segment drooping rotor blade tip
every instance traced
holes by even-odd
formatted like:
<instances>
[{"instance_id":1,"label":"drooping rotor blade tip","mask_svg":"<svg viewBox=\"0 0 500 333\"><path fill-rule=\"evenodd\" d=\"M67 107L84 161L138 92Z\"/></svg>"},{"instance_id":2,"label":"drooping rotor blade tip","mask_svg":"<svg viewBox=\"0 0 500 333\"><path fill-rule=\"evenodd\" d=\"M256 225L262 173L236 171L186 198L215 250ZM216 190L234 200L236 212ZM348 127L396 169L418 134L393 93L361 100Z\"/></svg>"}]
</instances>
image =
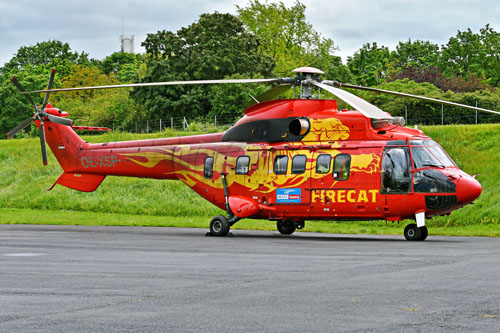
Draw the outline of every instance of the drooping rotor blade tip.
<instances>
[{"instance_id":1,"label":"drooping rotor blade tip","mask_svg":"<svg viewBox=\"0 0 500 333\"><path fill-rule=\"evenodd\" d=\"M10 130L7 134L8 138L10 138L14 137L17 133L25 128L31 124L34 119L35 118L31 117L24 120L20 123L14 128Z\"/></svg>"},{"instance_id":2,"label":"drooping rotor blade tip","mask_svg":"<svg viewBox=\"0 0 500 333\"><path fill-rule=\"evenodd\" d=\"M47 150L46 145L46 141L45 134L43 117L41 117L40 129L39 130L41 147L42 155L43 165L47 165L48 161Z\"/></svg>"},{"instance_id":3,"label":"drooping rotor blade tip","mask_svg":"<svg viewBox=\"0 0 500 333\"><path fill-rule=\"evenodd\" d=\"M22 93L26 92L25 91L24 87L20 84L15 76L12 76L10 80L20 91Z\"/></svg>"}]
</instances>

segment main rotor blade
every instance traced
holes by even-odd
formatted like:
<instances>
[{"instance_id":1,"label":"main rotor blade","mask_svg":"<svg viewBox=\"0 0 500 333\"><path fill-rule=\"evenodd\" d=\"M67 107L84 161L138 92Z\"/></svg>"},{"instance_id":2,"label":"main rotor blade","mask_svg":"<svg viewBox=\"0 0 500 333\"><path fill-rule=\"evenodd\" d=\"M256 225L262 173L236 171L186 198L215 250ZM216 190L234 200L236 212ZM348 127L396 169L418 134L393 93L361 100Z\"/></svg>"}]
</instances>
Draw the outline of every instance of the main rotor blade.
<instances>
[{"instance_id":1,"label":"main rotor blade","mask_svg":"<svg viewBox=\"0 0 500 333\"><path fill-rule=\"evenodd\" d=\"M258 103L266 101L271 100L285 92L291 88L291 85L287 84L283 85L280 85L276 86L257 96L255 99L244 105L245 108L249 107Z\"/></svg>"},{"instance_id":2,"label":"main rotor blade","mask_svg":"<svg viewBox=\"0 0 500 333\"><path fill-rule=\"evenodd\" d=\"M234 84L257 83L271 83L278 82L282 79L276 78L272 79L235 79L207 80L181 81L154 82L150 83L141 83L129 84L115 85L99 86L81 87L69 88L53 89L49 92L73 91L84 90L110 89L115 88L141 87L154 86L160 86L183 85L194 85L217 84ZM49 90L38 90L34 91L26 92L20 92L23 94L48 92Z\"/></svg>"},{"instance_id":3,"label":"main rotor blade","mask_svg":"<svg viewBox=\"0 0 500 333\"><path fill-rule=\"evenodd\" d=\"M45 137L44 122L43 117L40 117L41 120L40 125L40 139L42 155L43 165L47 165L48 164L48 160L47 153Z\"/></svg>"},{"instance_id":4,"label":"main rotor blade","mask_svg":"<svg viewBox=\"0 0 500 333\"><path fill-rule=\"evenodd\" d=\"M389 114L383 111L374 105L357 96L346 91L341 89L336 88L326 84L317 82L312 79L311 83L322 89L326 90L339 98L364 115L369 118L378 119L383 119L390 118Z\"/></svg>"},{"instance_id":5,"label":"main rotor blade","mask_svg":"<svg viewBox=\"0 0 500 333\"><path fill-rule=\"evenodd\" d=\"M443 100L405 93L386 90L382 89L366 87L348 84L332 81L328 81L327 85L328 84L333 83L334 86L363 90L389 94L406 97L414 98L434 102L454 106L466 108L473 110L475 110L497 114L500 114L500 112L483 108L462 104Z\"/></svg>"},{"instance_id":6,"label":"main rotor blade","mask_svg":"<svg viewBox=\"0 0 500 333\"><path fill-rule=\"evenodd\" d=\"M11 82L17 87L21 94L24 94L29 101L32 105L37 112L38 110L38 109L34 101L31 97L30 95L18 81L14 75L11 79Z\"/></svg>"},{"instance_id":7,"label":"main rotor blade","mask_svg":"<svg viewBox=\"0 0 500 333\"><path fill-rule=\"evenodd\" d=\"M52 69L51 72L47 88L47 91L45 95L41 109L42 112L45 108L47 104L50 93L55 75L56 72L55 69Z\"/></svg>"},{"instance_id":8,"label":"main rotor blade","mask_svg":"<svg viewBox=\"0 0 500 333\"><path fill-rule=\"evenodd\" d=\"M31 124L34 120L34 119L35 118L32 117L28 118L23 121L10 131L7 133L7 137L10 138L12 137L20 131L22 130Z\"/></svg>"},{"instance_id":9,"label":"main rotor blade","mask_svg":"<svg viewBox=\"0 0 500 333\"><path fill-rule=\"evenodd\" d=\"M44 116L48 118L51 122L67 126L72 126L74 122L73 121L73 120L61 117L54 116L49 114L45 114Z\"/></svg>"}]
</instances>

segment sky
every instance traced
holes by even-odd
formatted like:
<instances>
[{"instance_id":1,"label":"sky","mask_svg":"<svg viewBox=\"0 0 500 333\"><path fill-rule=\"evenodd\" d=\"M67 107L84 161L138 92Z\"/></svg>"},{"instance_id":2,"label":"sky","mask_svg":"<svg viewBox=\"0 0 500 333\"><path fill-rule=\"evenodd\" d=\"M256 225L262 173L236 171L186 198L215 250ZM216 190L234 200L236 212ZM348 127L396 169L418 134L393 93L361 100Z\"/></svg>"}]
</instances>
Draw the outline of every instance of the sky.
<instances>
[{"instance_id":1,"label":"sky","mask_svg":"<svg viewBox=\"0 0 500 333\"><path fill-rule=\"evenodd\" d=\"M135 52L144 52L140 45L148 33L155 33L161 30L176 31L193 23L198 19L200 14L218 12L236 14L236 4L243 8L249 4L247 0L53 0L0 0L0 66L9 61L21 46L33 45L40 41L57 40L68 43L73 51L85 51L91 58L102 59L120 49L120 36L123 32L127 35L135 35ZM399 41L414 40L427 40L440 45L446 44L459 31L464 31L470 28L474 33L487 24L497 31L500 31L500 1L496 0L301 0L306 7L306 19L324 37L331 38L339 49L335 54L341 56L344 61L366 43L371 42L386 46L393 50ZM286 6L293 6L295 0L281 0Z\"/></svg>"}]
</instances>

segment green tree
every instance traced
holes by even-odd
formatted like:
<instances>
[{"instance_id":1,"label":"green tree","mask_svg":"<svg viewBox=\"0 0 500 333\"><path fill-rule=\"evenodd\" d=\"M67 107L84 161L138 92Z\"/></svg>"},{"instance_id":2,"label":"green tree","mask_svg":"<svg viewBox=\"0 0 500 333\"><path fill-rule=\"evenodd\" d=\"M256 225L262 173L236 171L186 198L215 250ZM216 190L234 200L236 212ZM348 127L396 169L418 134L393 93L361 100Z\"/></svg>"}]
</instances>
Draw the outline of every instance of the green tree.
<instances>
[{"instance_id":1,"label":"green tree","mask_svg":"<svg viewBox=\"0 0 500 333\"><path fill-rule=\"evenodd\" d=\"M84 52L79 53L71 51L69 44L56 40L52 40L37 43L31 46L21 46L16 53L0 70L0 102L3 106L0 112L0 136L5 138L5 133L14 127L21 121L29 116L33 113L32 107L23 95L20 94L10 81L11 76L15 76L18 80L28 91L42 89L46 87L51 67L55 68L57 72L56 79L54 83L54 87L58 87L60 83L59 78L68 75L71 71L71 65L78 64L88 66L97 61L87 59L88 55ZM43 94L36 94L32 96L37 104L41 104L43 99Z\"/></svg>"},{"instance_id":2,"label":"green tree","mask_svg":"<svg viewBox=\"0 0 500 333\"><path fill-rule=\"evenodd\" d=\"M385 82L375 87L377 88L433 98L474 106L476 102L479 107L495 110L500 110L500 99L499 88L494 88L479 90L472 92L454 92L450 90L444 91L434 85L427 82L418 83L407 79L397 80L390 82ZM371 103L388 112L393 116L405 116L405 107L407 110L409 124L437 124L441 123L441 104L436 102L430 102L413 98L403 97L380 93L353 91ZM464 108L444 105L445 123L475 123L475 112ZM483 113L479 112L479 116L490 122L500 121L500 116Z\"/></svg>"},{"instance_id":3,"label":"green tree","mask_svg":"<svg viewBox=\"0 0 500 333\"><path fill-rule=\"evenodd\" d=\"M52 98L55 102L57 107L70 113L70 118L74 120L77 125L106 126L111 127L115 125L125 126L133 121L136 116L135 107L133 101L129 96L129 89L125 88L113 89L79 91L53 93ZM65 77L61 78L61 84L63 88L79 86L95 86L119 84L113 73L107 75L100 70L97 66L89 66L73 65L71 68L71 73Z\"/></svg>"},{"instance_id":4,"label":"green tree","mask_svg":"<svg viewBox=\"0 0 500 333\"><path fill-rule=\"evenodd\" d=\"M155 34L149 34L142 45L146 48L146 62L148 66L148 72L144 78L143 82L155 82L162 81L185 80L221 79L237 74L243 74L248 77L257 76L269 76L274 66L272 59L259 51L259 42L255 35L245 30L242 22L235 15L217 13L201 15L199 20L187 27L182 28L175 33L168 31L160 31ZM136 101L144 106L151 119L166 118L181 115L191 118L208 114L213 107L211 97L214 87L198 86L180 86L139 88L134 90L132 95Z\"/></svg>"},{"instance_id":5,"label":"green tree","mask_svg":"<svg viewBox=\"0 0 500 333\"><path fill-rule=\"evenodd\" d=\"M387 47L383 46L378 46L376 42L364 44L360 50L356 51L354 55L347 58L347 66L358 84L370 86L374 86L383 82L389 77L391 68L394 68L394 53L391 53Z\"/></svg>"},{"instance_id":6,"label":"green tree","mask_svg":"<svg viewBox=\"0 0 500 333\"><path fill-rule=\"evenodd\" d=\"M470 28L465 32L458 31L456 37L451 37L446 45L442 47L441 67L446 75L454 74L462 76L466 76L470 72L474 72L476 73L481 72L480 60L482 49L481 41L479 35L472 32Z\"/></svg>"},{"instance_id":7,"label":"green tree","mask_svg":"<svg viewBox=\"0 0 500 333\"><path fill-rule=\"evenodd\" d=\"M248 29L256 34L262 42L260 46L261 50L273 58L277 65L275 71L278 75L287 76L294 68L305 66L312 66L317 67L327 72L335 61L332 56L337 49L332 40L321 36L306 19L305 12L306 6L298 1L290 8L286 7L283 2L273 3L262 3L258 0L250 0L247 7L236 6L239 17Z\"/></svg>"},{"instance_id":8,"label":"green tree","mask_svg":"<svg viewBox=\"0 0 500 333\"><path fill-rule=\"evenodd\" d=\"M403 69L407 67L411 67L417 69L432 67L437 67L440 59L440 46L429 41L424 41L418 40L412 42L409 38L407 41L399 43L396 47L396 52L393 54L397 61L396 65L398 69Z\"/></svg>"},{"instance_id":9,"label":"green tree","mask_svg":"<svg viewBox=\"0 0 500 333\"><path fill-rule=\"evenodd\" d=\"M341 58L337 56L333 56L330 65L325 74L326 78L337 81L345 83L355 83L356 81L354 76L351 72L348 66L343 64Z\"/></svg>"},{"instance_id":10,"label":"green tree","mask_svg":"<svg viewBox=\"0 0 500 333\"><path fill-rule=\"evenodd\" d=\"M483 28L477 33L473 33L470 28L465 31L459 31L455 37L451 37L446 45L442 45L442 54L440 66L446 76L454 75L461 76L465 78L473 73L487 82L496 87L500 85L500 34L488 25Z\"/></svg>"},{"instance_id":11,"label":"green tree","mask_svg":"<svg viewBox=\"0 0 500 333\"><path fill-rule=\"evenodd\" d=\"M69 44L56 40L50 40L37 43L33 46L21 46L10 61L5 64L1 71L3 73L13 73L21 71L27 72L44 70L48 73L51 68L55 68L61 76L69 75L71 64L89 65L93 62L88 59L88 55L84 52L79 53L71 51Z\"/></svg>"},{"instance_id":12,"label":"green tree","mask_svg":"<svg viewBox=\"0 0 500 333\"><path fill-rule=\"evenodd\" d=\"M481 53L481 55L479 58L483 63L483 69L487 78L487 80L493 87L498 87L500 83L500 33L495 31L487 24L484 28L480 29L481 43L484 49Z\"/></svg>"},{"instance_id":13,"label":"green tree","mask_svg":"<svg viewBox=\"0 0 500 333\"><path fill-rule=\"evenodd\" d=\"M101 61L100 67L103 72L107 75L114 74L119 81L123 83L137 81L138 77L138 73L137 72L142 62L142 58L140 54L136 54L121 52L115 52Z\"/></svg>"}]
</instances>

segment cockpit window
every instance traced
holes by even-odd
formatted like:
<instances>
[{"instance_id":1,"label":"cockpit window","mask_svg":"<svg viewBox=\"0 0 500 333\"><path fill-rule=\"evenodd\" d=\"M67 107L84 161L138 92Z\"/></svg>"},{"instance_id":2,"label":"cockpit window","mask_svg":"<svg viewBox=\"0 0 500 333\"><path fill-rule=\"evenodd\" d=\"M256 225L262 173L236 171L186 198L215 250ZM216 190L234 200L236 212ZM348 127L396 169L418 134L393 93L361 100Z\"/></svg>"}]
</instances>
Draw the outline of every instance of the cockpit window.
<instances>
[{"instance_id":1,"label":"cockpit window","mask_svg":"<svg viewBox=\"0 0 500 333\"><path fill-rule=\"evenodd\" d=\"M410 146L421 146L419 147L412 147L412 153L414 161L414 168L431 167L455 167L456 165L446 153L443 149L438 143L433 140L410 140Z\"/></svg>"},{"instance_id":2,"label":"cockpit window","mask_svg":"<svg viewBox=\"0 0 500 333\"><path fill-rule=\"evenodd\" d=\"M415 192L428 193L454 193L456 190L456 186L449 178L439 171L435 169L425 169L414 173L414 179L413 177L414 190Z\"/></svg>"},{"instance_id":3,"label":"cockpit window","mask_svg":"<svg viewBox=\"0 0 500 333\"><path fill-rule=\"evenodd\" d=\"M452 167L456 166L454 162L451 159L440 146L433 146L435 147L430 147L428 148L435 157L447 167Z\"/></svg>"},{"instance_id":4,"label":"cockpit window","mask_svg":"<svg viewBox=\"0 0 500 333\"><path fill-rule=\"evenodd\" d=\"M410 165L410 156L408 147L396 147L394 148L386 148L383 153L382 170L382 193L405 193L409 192L411 188Z\"/></svg>"},{"instance_id":5,"label":"cockpit window","mask_svg":"<svg viewBox=\"0 0 500 333\"><path fill-rule=\"evenodd\" d=\"M441 168L446 167L453 167L456 165L454 163L439 145L435 144L434 146L428 146L426 147L422 146L416 147L412 147L413 164L416 169L427 167L437 167Z\"/></svg>"},{"instance_id":6,"label":"cockpit window","mask_svg":"<svg viewBox=\"0 0 500 333\"><path fill-rule=\"evenodd\" d=\"M419 168L430 167L444 167L444 165L425 147L412 147L412 153L414 168L419 169Z\"/></svg>"}]
</instances>

